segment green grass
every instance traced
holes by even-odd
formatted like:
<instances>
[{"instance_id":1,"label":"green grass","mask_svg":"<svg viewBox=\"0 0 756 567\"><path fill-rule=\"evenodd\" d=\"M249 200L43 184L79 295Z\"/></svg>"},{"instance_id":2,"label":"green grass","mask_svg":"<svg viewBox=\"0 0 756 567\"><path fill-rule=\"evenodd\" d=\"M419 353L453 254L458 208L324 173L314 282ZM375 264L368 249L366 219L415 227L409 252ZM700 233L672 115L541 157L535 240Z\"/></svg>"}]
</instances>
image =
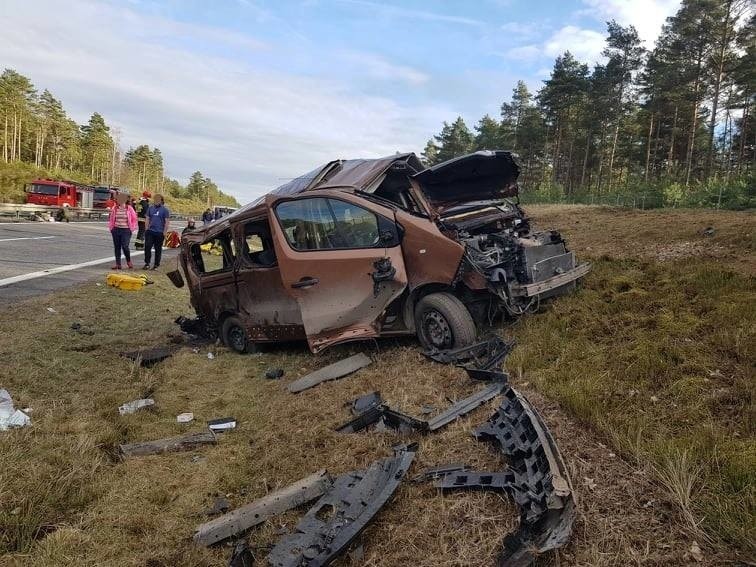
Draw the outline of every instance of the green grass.
<instances>
[{"instance_id":1,"label":"green grass","mask_svg":"<svg viewBox=\"0 0 756 567\"><path fill-rule=\"evenodd\" d=\"M756 343L756 287L752 278L722 269L712 262L684 261L663 264L647 261L604 258L595 262L592 274L576 296L559 300L536 315L520 320L514 333L519 345L508 361L510 368L519 368L546 395L560 402L570 413L599 432L628 457L640 463L651 463L691 529L756 552L756 475L754 350Z\"/></svg>"}]
</instances>

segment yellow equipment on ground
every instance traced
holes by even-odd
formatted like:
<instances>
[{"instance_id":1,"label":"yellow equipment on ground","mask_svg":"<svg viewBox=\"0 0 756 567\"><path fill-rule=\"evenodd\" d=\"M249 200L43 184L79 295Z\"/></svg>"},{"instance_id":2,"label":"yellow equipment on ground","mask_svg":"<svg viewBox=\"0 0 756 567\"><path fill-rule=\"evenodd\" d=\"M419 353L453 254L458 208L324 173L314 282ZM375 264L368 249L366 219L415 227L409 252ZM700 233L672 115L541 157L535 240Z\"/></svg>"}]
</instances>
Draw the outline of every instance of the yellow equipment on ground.
<instances>
[{"instance_id":1,"label":"yellow equipment on ground","mask_svg":"<svg viewBox=\"0 0 756 567\"><path fill-rule=\"evenodd\" d=\"M131 275L116 273L111 273L107 275L106 280L107 285L113 287L124 290L140 290L148 283L148 279L146 275Z\"/></svg>"}]
</instances>

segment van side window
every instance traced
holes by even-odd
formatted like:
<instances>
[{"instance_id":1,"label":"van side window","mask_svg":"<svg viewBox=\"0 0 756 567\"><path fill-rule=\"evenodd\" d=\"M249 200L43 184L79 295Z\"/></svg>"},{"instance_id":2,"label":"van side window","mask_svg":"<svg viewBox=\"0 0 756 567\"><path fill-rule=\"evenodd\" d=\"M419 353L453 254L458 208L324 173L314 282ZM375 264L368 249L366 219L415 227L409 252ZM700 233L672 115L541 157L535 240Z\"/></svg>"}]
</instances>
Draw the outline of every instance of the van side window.
<instances>
[{"instance_id":1,"label":"van side window","mask_svg":"<svg viewBox=\"0 0 756 567\"><path fill-rule=\"evenodd\" d=\"M315 250L361 248L378 247L379 241L378 217L370 211L356 205L336 199L314 198L307 198L281 203L276 208L276 212L289 244L296 250Z\"/></svg>"},{"instance_id":2,"label":"van side window","mask_svg":"<svg viewBox=\"0 0 756 567\"><path fill-rule=\"evenodd\" d=\"M248 222L244 227L244 239L243 246L245 255L254 265L266 267L271 267L276 265L276 258L272 243L268 221L266 220Z\"/></svg>"},{"instance_id":3,"label":"van side window","mask_svg":"<svg viewBox=\"0 0 756 567\"><path fill-rule=\"evenodd\" d=\"M236 252L230 237L230 233L227 231L201 244L193 244L190 251L193 262L198 272L202 274L210 274L229 270L233 268Z\"/></svg>"}]
</instances>

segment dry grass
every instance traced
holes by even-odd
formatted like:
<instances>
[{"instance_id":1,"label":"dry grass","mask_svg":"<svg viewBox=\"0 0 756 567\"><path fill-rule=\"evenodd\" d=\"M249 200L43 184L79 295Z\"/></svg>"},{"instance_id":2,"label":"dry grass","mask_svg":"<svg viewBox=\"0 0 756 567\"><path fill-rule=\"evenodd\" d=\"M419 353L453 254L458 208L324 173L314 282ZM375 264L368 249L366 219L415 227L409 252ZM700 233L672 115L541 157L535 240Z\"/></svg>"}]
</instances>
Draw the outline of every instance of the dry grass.
<instances>
[{"instance_id":1,"label":"dry grass","mask_svg":"<svg viewBox=\"0 0 756 567\"><path fill-rule=\"evenodd\" d=\"M439 409L477 389L460 371L424 361L414 341L383 341L335 348L316 358L299 345L281 346L259 356L238 356L217 346L195 353L186 348L152 370L140 369L117 355L120 351L167 343L176 315L189 313L186 293L160 277L155 285L131 294L90 284L50 297L23 302L0 312L0 355L4 363L0 385L10 391L19 407L32 406L33 427L0 434L0 565L225 565L229 548L198 549L190 537L217 493L240 505L323 467L335 474L362 467L390 453L400 439L393 432L337 436L332 429L349 417L344 402L375 388L393 405L416 415L425 403ZM717 245L731 251L729 257L692 264L684 259L658 261L637 252L660 238L656 231L638 231L639 217L600 209L533 207L537 221L565 229L580 257L591 256L597 266L581 291L504 330L520 342L509 363L516 382L547 420L565 456L578 493L581 514L570 546L539 561L545 565L683 565L692 539L682 508L713 540L704 550L707 565L753 552L754 437L753 382L753 281L747 277L753 249L737 252L751 237L730 231L730 225L743 227L753 218L744 213L724 213L715 224L706 212L675 211L666 226L669 241L693 239L699 226L715 225ZM504 534L517 524L515 507L495 494L438 495L430 486L403 483L392 502L362 536L366 565L492 565ZM495 400L436 434L403 438L421 442L414 469L461 460L484 470L502 467L497 455L470 437L471 429L491 414ZM117 462L114 457L117 443L150 439L201 429L205 419L236 416L239 429L222 437L218 445L197 451ZM352 376L296 395L288 394L284 385L306 372L359 350L371 352L377 362ZM292 528L301 512L293 511L249 533L261 558L283 527ZM123 417L116 412L119 404L148 394L157 400L157 409ZM663 212L640 214L640 226L665 226ZM264 380L264 370L277 365L287 372L281 381ZM174 417L185 410L195 412L196 423L180 426ZM75 320L96 331L92 337L69 330ZM607 235L632 235L636 239L626 245ZM664 468L671 455L687 455ZM669 487L659 482L668 471Z\"/></svg>"}]
</instances>

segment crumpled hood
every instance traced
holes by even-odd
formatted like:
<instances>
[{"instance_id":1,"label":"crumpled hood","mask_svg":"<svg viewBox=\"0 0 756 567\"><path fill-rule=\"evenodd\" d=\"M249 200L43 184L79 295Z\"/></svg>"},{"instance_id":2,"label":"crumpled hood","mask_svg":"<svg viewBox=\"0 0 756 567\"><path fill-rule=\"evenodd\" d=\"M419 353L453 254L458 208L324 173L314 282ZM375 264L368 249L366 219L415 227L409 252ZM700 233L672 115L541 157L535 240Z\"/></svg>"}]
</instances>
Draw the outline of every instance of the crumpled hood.
<instances>
[{"instance_id":1,"label":"crumpled hood","mask_svg":"<svg viewBox=\"0 0 756 567\"><path fill-rule=\"evenodd\" d=\"M470 203L498 200L517 196L519 191L517 183L519 168L511 152L498 150L494 151L485 150L452 159L421 171L413 176L420 186L428 202L441 214L452 208Z\"/></svg>"}]
</instances>

